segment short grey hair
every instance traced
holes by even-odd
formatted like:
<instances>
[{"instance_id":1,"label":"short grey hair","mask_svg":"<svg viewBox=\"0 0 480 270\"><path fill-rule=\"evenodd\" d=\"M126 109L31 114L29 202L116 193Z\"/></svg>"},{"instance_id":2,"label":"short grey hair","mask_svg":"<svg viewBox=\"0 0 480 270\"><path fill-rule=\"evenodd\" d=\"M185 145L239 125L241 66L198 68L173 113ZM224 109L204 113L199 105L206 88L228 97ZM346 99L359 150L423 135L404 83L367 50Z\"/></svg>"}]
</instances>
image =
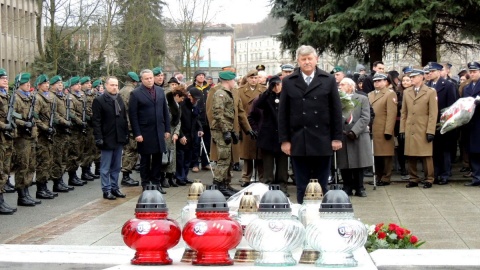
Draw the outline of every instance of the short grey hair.
<instances>
[{"instance_id":1,"label":"short grey hair","mask_svg":"<svg viewBox=\"0 0 480 270\"><path fill-rule=\"evenodd\" d=\"M351 86L354 92L356 89L356 85L354 81L352 79L348 78L343 78L340 83L344 83Z\"/></svg>"},{"instance_id":2,"label":"short grey hair","mask_svg":"<svg viewBox=\"0 0 480 270\"><path fill-rule=\"evenodd\" d=\"M143 76L143 74L145 74L149 73L153 74L153 71L149 69L143 69L140 73L140 78L144 77Z\"/></svg>"},{"instance_id":3,"label":"short grey hair","mask_svg":"<svg viewBox=\"0 0 480 270\"><path fill-rule=\"evenodd\" d=\"M112 79L114 79L118 81L117 77L113 76L108 76L105 80L105 84L109 84L107 83Z\"/></svg>"},{"instance_id":4,"label":"short grey hair","mask_svg":"<svg viewBox=\"0 0 480 270\"><path fill-rule=\"evenodd\" d=\"M308 45L302 45L297 49L296 54L296 56L297 60L301 56L307 55L314 54L315 58L316 57L318 56L316 50L312 46Z\"/></svg>"}]
</instances>

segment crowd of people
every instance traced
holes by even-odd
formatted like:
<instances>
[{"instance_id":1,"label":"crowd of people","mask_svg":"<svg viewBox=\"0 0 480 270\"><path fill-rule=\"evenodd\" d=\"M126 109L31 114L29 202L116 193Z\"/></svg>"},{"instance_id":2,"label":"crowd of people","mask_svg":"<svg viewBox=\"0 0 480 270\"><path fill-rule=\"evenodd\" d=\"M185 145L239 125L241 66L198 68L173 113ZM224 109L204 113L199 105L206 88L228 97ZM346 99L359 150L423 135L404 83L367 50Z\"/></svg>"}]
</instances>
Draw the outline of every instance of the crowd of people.
<instances>
[{"instance_id":1,"label":"crowd of people","mask_svg":"<svg viewBox=\"0 0 480 270\"><path fill-rule=\"evenodd\" d=\"M472 62L458 75L459 82L449 77L450 65L431 62L425 67L405 67L401 73L393 70L386 73L382 61L373 62L373 71L368 76L363 65L352 77L339 66L328 72L317 68L318 55L314 47L302 45L296 52L297 65L283 64L281 73L267 76L261 64L238 80L233 67L226 67L220 72L217 85L205 71L196 70L190 83L183 82L183 74L177 73L167 81L161 67L126 73L122 89L116 76L93 81L90 77L72 77L65 81L58 75L49 78L44 74L38 75L32 87L30 73L20 73L15 77L13 90L8 87L8 75L4 69L0 69L0 193L0 214L12 214L18 209L4 202L3 192L18 192L17 206L34 206L40 204L42 199L53 199L60 193L66 193L95 179L101 178L103 198L110 200L125 197L119 186L153 186L165 195L166 189L191 184L189 174L204 170L212 171L214 183L227 198L240 191L232 187L232 170L241 171L240 187L244 187L257 180L269 184L279 184L287 197L288 168L291 163L297 191L297 202L302 203L309 179L318 179L324 192L328 191L334 161L340 172L346 194L365 197L364 176L374 171L374 184L378 186L390 185L394 160L396 154L403 180L408 179L407 188L417 187L430 188L435 184L446 185L451 175L451 165L459 147L464 166L461 170L474 179L468 186L480 186L480 145L475 139L480 129L480 113L476 112L469 124L441 135L437 128L441 112L462 97L475 97L480 90L476 84L480 76L480 63ZM340 96L352 102L353 108L346 113ZM132 179L132 173L139 160L140 180ZM425 177L419 176L417 167L420 159ZM35 197L29 189L34 179L36 187ZM46 184L51 180L54 186L51 191ZM15 183L11 184L10 175L14 173ZM77 171L80 166L82 172L79 178ZM66 172L69 180L62 180Z\"/></svg>"}]
</instances>

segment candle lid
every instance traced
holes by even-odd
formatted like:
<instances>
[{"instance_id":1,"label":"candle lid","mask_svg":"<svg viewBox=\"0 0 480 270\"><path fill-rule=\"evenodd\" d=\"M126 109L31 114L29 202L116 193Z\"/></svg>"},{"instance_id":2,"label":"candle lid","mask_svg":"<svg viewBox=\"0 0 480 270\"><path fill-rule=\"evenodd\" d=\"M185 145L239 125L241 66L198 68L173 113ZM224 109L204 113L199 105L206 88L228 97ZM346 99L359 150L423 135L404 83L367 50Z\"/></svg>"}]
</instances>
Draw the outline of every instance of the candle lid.
<instances>
[{"instance_id":1,"label":"candle lid","mask_svg":"<svg viewBox=\"0 0 480 270\"><path fill-rule=\"evenodd\" d=\"M353 214L353 210L352 205L348 196L343 190L329 190L325 195L323 198L320 209L318 210L321 212L352 212Z\"/></svg>"},{"instance_id":2,"label":"candle lid","mask_svg":"<svg viewBox=\"0 0 480 270\"><path fill-rule=\"evenodd\" d=\"M219 211L224 211L228 212L229 210L228 205L224 196L218 189L218 185L211 185L201 194L197 204L196 212Z\"/></svg>"},{"instance_id":3,"label":"candle lid","mask_svg":"<svg viewBox=\"0 0 480 270\"><path fill-rule=\"evenodd\" d=\"M135 212L168 212L168 208L167 208L165 200L162 195L158 190L156 185L149 184L145 188L138 200L136 206Z\"/></svg>"},{"instance_id":4,"label":"candle lid","mask_svg":"<svg viewBox=\"0 0 480 270\"><path fill-rule=\"evenodd\" d=\"M259 205L258 212L291 212L290 204L287 197L285 195L280 189L280 185L270 185L268 190L262 197Z\"/></svg>"}]
</instances>

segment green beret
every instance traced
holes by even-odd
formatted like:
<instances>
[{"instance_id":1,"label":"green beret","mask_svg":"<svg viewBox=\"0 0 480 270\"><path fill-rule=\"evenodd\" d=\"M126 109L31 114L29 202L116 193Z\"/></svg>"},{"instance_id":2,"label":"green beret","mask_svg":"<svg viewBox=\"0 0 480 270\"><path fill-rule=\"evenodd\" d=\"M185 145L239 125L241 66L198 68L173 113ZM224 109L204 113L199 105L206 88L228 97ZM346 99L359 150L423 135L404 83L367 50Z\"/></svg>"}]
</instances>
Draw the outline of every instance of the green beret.
<instances>
[{"instance_id":1,"label":"green beret","mask_svg":"<svg viewBox=\"0 0 480 270\"><path fill-rule=\"evenodd\" d=\"M231 80L235 79L236 75L234 72L230 71L223 71L219 73L219 75L220 79L225 80Z\"/></svg>"},{"instance_id":2,"label":"green beret","mask_svg":"<svg viewBox=\"0 0 480 270\"><path fill-rule=\"evenodd\" d=\"M72 86L80 83L80 77L78 76L74 76L76 77L71 77L69 81L69 86Z\"/></svg>"},{"instance_id":3,"label":"green beret","mask_svg":"<svg viewBox=\"0 0 480 270\"><path fill-rule=\"evenodd\" d=\"M38 76L34 84L34 87L36 87L41 84L47 82L49 82L49 78L44 74L42 74Z\"/></svg>"},{"instance_id":4,"label":"green beret","mask_svg":"<svg viewBox=\"0 0 480 270\"><path fill-rule=\"evenodd\" d=\"M140 82L139 76L134 72L129 72L127 73L128 77L129 77L134 81L136 82ZM161 71L158 73L157 74L161 73ZM156 76L155 72L154 73Z\"/></svg>"},{"instance_id":5,"label":"green beret","mask_svg":"<svg viewBox=\"0 0 480 270\"><path fill-rule=\"evenodd\" d=\"M64 89L65 88L69 88L70 86L70 81L67 81L63 82Z\"/></svg>"},{"instance_id":6,"label":"green beret","mask_svg":"<svg viewBox=\"0 0 480 270\"><path fill-rule=\"evenodd\" d=\"M6 70L2 68L0 68L0 76L8 76Z\"/></svg>"},{"instance_id":7,"label":"green beret","mask_svg":"<svg viewBox=\"0 0 480 270\"><path fill-rule=\"evenodd\" d=\"M79 81L81 85L85 84L86 82L91 81L91 78L88 76L84 76L86 77L82 77Z\"/></svg>"},{"instance_id":8,"label":"green beret","mask_svg":"<svg viewBox=\"0 0 480 270\"><path fill-rule=\"evenodd\" d=\"M163 73L162 68L160 67L156 67L152 69L153 75L155 76L160 74Z\"/></svg>"},{"instance_id":9,"label":"green beret","mask_svg":"<svg viewBox=\"0 0 480 270\"><path fill-rule=\"evenodd\" d=\"M52 85L60 81L62 81L62 77L58 75L56 75L52 77L49 82L50 82L51 86Z\"/></svg>"},{"instance_id":10,"label":"green beret","mask_svg":"<svg viewBox=\"0 0 480 270\"><path fill-rule=\"evenodd\" d=\"M20 85L29 82L31 76L30 73L21 73L20 83ZM18 74L15 78L15 83L18 79L19 81L19 76L20 74Z\"/></svg>"},{"instance_id":11,"label":"green beret","mask_svg":"<svg viewBox=\"0 0 480 270\"><path fill-rule=\"evenodd\" d=\"M92 85L93 88L95 88L99 86L99 85L104 83L103 82L101 79L97 79L99 80L94 81Z\"/></svg>"},{"instance_id":12,"label":"green beret","mask_svg":"<svg viewBox=\"0 0 480 270\"><path fill-rule=\"evenodd\" d=\"M343 72L344 70L342 67L338 66L337 66L329 73L333 74L339 72Z\"/></svg>"}]
</instances>

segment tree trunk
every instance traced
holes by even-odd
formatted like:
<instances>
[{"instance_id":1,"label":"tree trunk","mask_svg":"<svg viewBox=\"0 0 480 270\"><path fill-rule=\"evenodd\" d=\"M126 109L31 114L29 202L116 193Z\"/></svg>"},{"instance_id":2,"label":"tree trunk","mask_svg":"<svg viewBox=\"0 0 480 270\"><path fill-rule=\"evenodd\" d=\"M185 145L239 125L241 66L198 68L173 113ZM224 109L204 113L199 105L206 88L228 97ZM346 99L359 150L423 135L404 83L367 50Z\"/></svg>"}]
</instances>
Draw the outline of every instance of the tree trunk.
<instances>
[{"instance_id":1,"label":"tree trunk","mask_svg":"<svg viewBox=\"0 0 480 270\"><path fill-rule=\"evenodd\" d=\"M437 52L436 39L435 24L432 24L432 26L430 30L424 30L420 31L419 42L420 40L421 56L421 62L422 66L426 66L429 61L437 62Z\"/></svg>"},{"instance_id":2,"label":"tree trunk","mask_svg":"<svg viewBox=\"0 0 480 270\"><path fill-rule=\"evenodd\" d=\"M43 27L42 23L43 5L43 0L37 0L37 8L38 10L36 14L36 32L37 46L38 52L42 60L45 58L43 45L42 32L42 27Z\"/></svg>"},{"instance_id":3,"label":"tree trunk","mask_svg":"<svg viewBox=\"0 0 480 270\"><path fill-rule=\"evenodd\" d=\"M368 42L369 52L369 58L370 68L372 71L373 67L373 63L376 61L382 61L383 53L383 43L381 39L381 37L371 37Z\"/></svg>"}]
</instances>

